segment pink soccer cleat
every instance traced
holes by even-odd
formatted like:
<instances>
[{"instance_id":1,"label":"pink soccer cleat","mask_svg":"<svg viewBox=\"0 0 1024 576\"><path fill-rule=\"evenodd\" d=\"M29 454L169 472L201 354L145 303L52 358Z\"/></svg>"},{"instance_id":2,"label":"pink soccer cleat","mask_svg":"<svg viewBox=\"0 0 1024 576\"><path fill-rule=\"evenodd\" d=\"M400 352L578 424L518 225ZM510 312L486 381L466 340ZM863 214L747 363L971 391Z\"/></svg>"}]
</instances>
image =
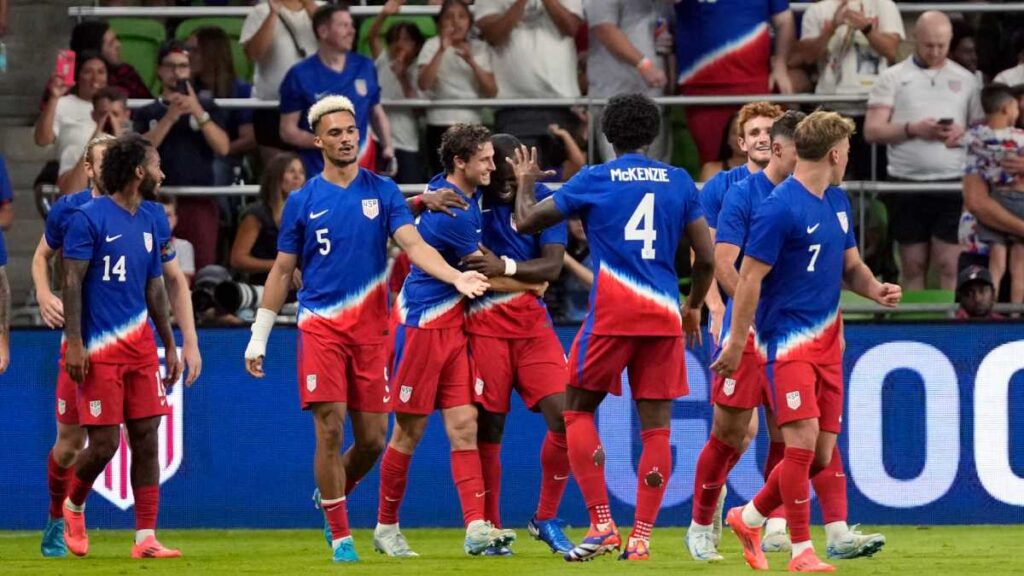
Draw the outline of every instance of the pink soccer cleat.
<instances>
[{"instance_id":1,"label":"pink soccer cleat","mask_svg":"<svg viewBox=\"0 0 1024 576\"><path fill-rule=\"evenodd\" d=\"M742 515L743 506L731 508L726 517L727 522L743 547L743 555L749 566L755 570L768 570L769 568L767 560L761 548L760 535L760 527L754 528L748 527L743 520Z\"/></svg>"},{"instance_id":2,"label":"pink soccer cleat","mask_svg":"<svg viewBox=\"0 0 1024 576\"><path fill-rule=\"evenodd\" d=\"M66 507L63 507L64 527L64 536L67 547L71 552L77 556L84 556L88 553L89 543L85 525L84 512L73 512Z\"/></svg>"},{"instance_id":3,"label":"pink soccer cleat","mask_svg":"<svg viewBox=\"0 0 1024 576\"><path fill-rule=\"evenodd\" d=\"M791 559L788 565L788 572L794 572L830 573L835 572L835 567L818 559L813 548L809 548L797 556Z\"/></svg>"},{"instance_id":4,"label":"pink soccer cleat","mask_svg":"<svg viewBox=\"0 0 1024 576\"><path fill-rule=\"evenodd\" d=\"M153 536L149 536L140 543L133 546L131 554L133 559L141 559L150 558L157 559L182 557L180 550L166 548Z\"/></svg>"}]
</instances>

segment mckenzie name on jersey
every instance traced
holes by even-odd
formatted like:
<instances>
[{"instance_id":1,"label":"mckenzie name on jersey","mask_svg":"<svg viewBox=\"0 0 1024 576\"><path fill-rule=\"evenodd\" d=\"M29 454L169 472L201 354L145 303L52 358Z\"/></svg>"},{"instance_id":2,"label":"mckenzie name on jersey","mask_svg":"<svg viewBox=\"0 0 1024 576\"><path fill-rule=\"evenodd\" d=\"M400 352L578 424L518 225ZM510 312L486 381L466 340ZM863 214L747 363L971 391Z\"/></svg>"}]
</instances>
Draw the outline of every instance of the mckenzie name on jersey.
<instances>
[{"instance_id":1,"label":"mckenzie name on jersey","mask_svg":"<svg viewBox=\"0 0 1024 576\"><path fill-rule=\"evenodd\" d=\"M278 242L278 251L299 256L304 283L298 294L299 307L298 326L304 331L337 338L351 344L374 344L383 342L387 336L388 294L386 284L388 239L402 226L413 224L413 218L397 185L391 180L360 168L357 176L346 189L317 175L288 197L284 208Z\"/></svg>"},{"instance_id":2,"label":"mckenzie name on jersey","mask_svg":"<svg viewBox=\"0 0 1024 576\"><path fill-rule=\"evenodd\" d=\"M847 194L839 187L829 187L822 198L815 196L793 177L789 177L766 198L754 216L746 246L746 255L773 267L763 282L755 320L758 352L765 361L801 360L822 364L841 362L839 306L845 251L856 246Z\"/></svg>"},{"instance_id":3,"label":"mckenzie name on jersey","mask_svg":"<svg viewBox=\"0 0 1024 576\"><path fill-rule=\"evenodd\" d=\"M675 267L676 252L686 225L702 216L698 193L693 181L685 171L637 154L626 154L608 163L584 168L551 196L558 210L567 217L577 215L581 217L590 247L595 280L590 292L589 309L582 328L585 334L636 336L677 336L682 334L677 271Z\"/></svg>"},{"instance_id":4,"label":"mckenzie name on jersey","mask_svg":"<svg viewBox=\"0 0 1024 576\"><path fill-rule=\"evenodd\" d=\"M83 205L72 213L64 238L64 258L70 260L82 260L90 262L82 284L82 336L90 361L96 363L143 364L156 361L156 346L148 319L146 288L149 279L161 277L162 271L155 221L149 212L141 207L133 214L119 205L110 196L101 196Z\"/></svg>"},{"instance_id":5,"label":"mckenzie name on jersey","mask_svg":"<svg viewBox=\"0 0 1024 576\"><path fill-rule=\"evenodd\" d=\"M477 299L469 301L466 319L466 331L473 334L503 338L525 338L537 336L553 326L542 298L527 292L502 293L489 291ZM555 244L565 246L567 239L567 224L563 221L535 235L524 235L519 233L514 223L514 204L497 202L484 193L481 198L483 226L482 233L483 245L500 257L504 256L520 262L540 258L544 245ZM535 189L538 202L552 195L551 189L538 182Z\"/></svg>"},{"instance_id":6,"label":"mckenzie name on jersey","mask_svg":"<svg viewBox=\"0 0 1024 576\"><path fill-rule=\"evenodd\" d=\"M445 179L444 174L438 174L428 183L427 192L447 188L453 190L470 205L465 209L453 209L455 218L442 212L424 212L417 221L417 228L424 240L438 251L450 266L459 267L463 259L477 251L481 242L483 220L477 195L470 196ZM464 297L451 285L436 279L414 264L404 283L395 306L398 322L404 325L419 328L448 328L464 326Z\"/></svg>"}]
</instances>

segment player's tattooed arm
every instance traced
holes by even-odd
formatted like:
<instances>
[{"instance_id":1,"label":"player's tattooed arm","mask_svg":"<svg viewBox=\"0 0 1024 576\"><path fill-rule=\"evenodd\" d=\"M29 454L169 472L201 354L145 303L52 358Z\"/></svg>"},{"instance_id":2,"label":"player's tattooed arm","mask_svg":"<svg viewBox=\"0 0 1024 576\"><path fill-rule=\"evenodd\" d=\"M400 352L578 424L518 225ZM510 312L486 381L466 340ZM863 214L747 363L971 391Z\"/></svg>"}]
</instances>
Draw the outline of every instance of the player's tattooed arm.
<instances>
[{"instance_id":1,"label":"player's tattooed arm","mask_svg":"<svg viewBox=\"0 0 1024 576\"><path fill-rule=\"evenodd\" d=\"M10 306L10 288L6 270L6 266L0 266L0 374L5 373L10 363L9 342L9 328Z\"/></svg>"},{"instance_id":2,"label":"player's tattooed arm","mask_svg":"<svg viewBox=\"0 0 1024 576\"><path fill-rule=\"evenodd\" d=\"M82 283L88 268L89 262L85 260L65 259L64 264L63 294L65 318L64 330L67 343L67 348L65 354L65 367L69 375L75 382L82 383L88 368L88 359L85 352L82 331L81 315L82 307Z\"/></svg>"},{"instance_id":3,"label":"player's tattooed arm","mask_svg":"<svg viewBox=\"0 0 1024 576\"><path fill-rule=\"evenodd\" d=\"M146 287L146 301L149 314L164 345L166 373L164 379L164 385L169 386L175 384L181 374L181 367L177 357L177 347L174 337L170 319L170 304L162 276L149 278Z\"/></svg>"},{"instance_id":4,"label":"player's tattooed arm","mask_svg":"<svg viewBox=\"0 0 1024 576\"><path fill-rule=\"evenodd\" d=\"M536 198L536 185L537 181L555 174L554 170L541 170L536 147L528 148L523 145L514 151L514 156L506 158L507 162L511 164L518 183L515 205L515 221L518 232L522 234L534 234L565 219L563 215L554 203L553 198L549 196L539 203Z\"/></svg>"}]
</instances>

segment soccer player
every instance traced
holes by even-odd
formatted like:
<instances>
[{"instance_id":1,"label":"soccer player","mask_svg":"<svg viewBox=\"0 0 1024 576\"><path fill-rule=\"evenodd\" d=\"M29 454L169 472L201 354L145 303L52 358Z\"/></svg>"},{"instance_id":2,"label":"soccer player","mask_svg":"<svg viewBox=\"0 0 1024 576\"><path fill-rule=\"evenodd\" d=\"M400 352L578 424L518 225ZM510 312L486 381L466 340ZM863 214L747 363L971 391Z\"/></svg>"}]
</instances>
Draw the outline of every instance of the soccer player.
<instances>
[{"instance_id":1,"label":"soccer player","mask_svg":"<svg viewBox=\"0 0 1024 576\"><path fill-rule=\"evenodd\" d=\"M784 457L751 503L730 510L726 520L743 545L745 559L751 567L760 571L769 568L760 544L760 529L768 513L784 503L792 541L790 571L831 572L835 568L818 560L809 536L810 477L838 462L836 440L840 431L843 400L841 333L838 306L842 284L884 306L895 307L903 294L899 286L878 282L859 256L850 219L850 204L845 192L838 187L847 166L853 122L835 113L817 111L799 123L794 134L797 158L794 175L778 186L761 205L752 221L731 316L731 333L747 335L756 316L756 346L774 395L775 416L786 444ZM732 378L741 364L746 341L732 337L711 368L725 378Z\"/></svg>"},{"instance_id":2,"label":"soccer player","mask_svg":"<svg viewBox=\"0 0 1024 576\"><path fill-rule=\"evenodd\" d=\"M720 505L728 474L745 451L756 434L758 423L756 408L762 405L771 410L770 392L755 354L753 335L748 333L741 367L730 379L714 375L712 388L713 418L711 435L698 459L695 472L692 520L686 539L690 553L697 561L714 561L723 560L717 549L721 526L721 516L715 505ZM729 317L738 274L737 268L749 229L750 220L763 199L792 172L796 159L793 135L797 124L805 115L799 112L790 111L775 119L770 128L770 160L764 168L730 187L717 220L718 225L715 243L716 277L720 288L729 298L721 334L721 346L730 340ZM769 458L766 476L776 463ZM780 532L785 539L785 523ZM773 438L779 434L773 430Z\"/></svg>"},{"instance_id":3,"label":"soccer player","mask_svg":"<svg viewBox=\"0 0 1024 576\"><path fill-rule=\"evenodd\" d=\"M391 401L396 423L381 465L378 522L373 535L376 550L398 558L416 556L399 530L399 510L404 497L410 461L427 425L428 415L439 408L451 446L451 466L466 528L464 552L475 555L509 546L515 539L515 532L498 528L485 519L485 487L477 441L477 410L473 403L472 373L464 328L465 302L463 296L429 275L415 260L394 307L397 323L392 370ZM494 170L494 151L489 130L479 125L456 124L443 134L440 153L445 172L432 178L429 189L449 188L461 195L469 206L452 217L435 212L423 213L417 227L426 242L437 249L448 263L455 266L471 255L484 253L481 248L483 220L478 199L478 187L487 185ZM511 278L499 277L489 280L491 290L507 292L531 288Z\"/></svg>"},{"instance_id":4,"label":"soccer player","mask_svg":"<svg viewBox=\"0 0 1024 576\"><path fill-rule=\"evenodd\" d=\"M49 517L41 545L42 555L49 557L64 557L68 551L63 536L64 527L62 508L69 482L74 471L73 463L76 455L84 447L86 432L79 424L76 385L64 369L62 345L56 395L55 412L57 423L57 437L49 455L47 470L50 499ZM44 232L36 249L32 263L32 275L43 321L51 328L64 327L63 302L50 289L49 264L62 247L69 220L77 208L93 199L103 195L99 169L107 146L115 140L111 135L103 134L92 139L86 147L84 167L92 187L58 199L48 213ZM140 207L156 220L163 273L173 312L183 335L183 359L188 373L185 383L190 387L201 373L202 361L198 346L188 282L176 258L169 224L160 205L151 200L145 200ZM160 424L147 419L132 424L129 439L152 442L156 439L157 429L149 430L149 426ZM135 506L139 531L151 529L145 507ZM142 461L133 459L132 467L141 465Z\"/></svg>"},{"instance_id":5,"label":"soccer player","mask_svg":"<svg viewBox=\"0 0 1024 576\"><path fill-rule=\"evenodd\" d=\"M141 208L143 194L154 191L163 177L155 148L139 136L126 136L109 145L104 161L103 182L110 195L94 199L77 209L69 221L63 244L65 272L63 286L66 340L65 369L76 384L79 424L87 430L88 446L78 454L63 510L66 546L74 555L87 555L89 545L84 516L85 501L94 482L118 449L120 424L125 422L132 437L132 458L140 462L132 471L137 519L136 543L132 550L132 558L164 558L181 556L179 551L165 548L154 536L159 502L159 467L156 431L161 417L169 412L164 388L176 382L182 372L171 327L168 297L163 284L157 225L151 214ZM147 316L151 317L165 347L166 375L161 382L156 346Z\"/></svg>"},{"instance_id":6,"label":"soccer player","mask_svg":"<svg viewBox=\"0 0 1024 576\"><path fill-rule=\"evenodd\" d=\"M659 111L653 101L640 93L613 97L604 110L601 124L605 135L616 151L617 160L584 169L548 198L537 203L533 185L542 174L536 163L536 152L519 151L515 163L519 186L516 201L516 220L520 233L532 234L576 214L582 217L595 266L595 278L590 297L590 309L569 353L570 383L566 392L565 416L570 464L587 506L592 524L584 540L564 556L567 561L586 560L622 547L610 510L604 475L605 454L594 423L594 413L607 393L620 394L622 370L626 369L640 419L643 451L639 460L636 517L623 560L649 559L649 539L672 468L669 435L673 400L687 393L683 334L699 343L700 310L714 272L712 243L700 207L696 187L685 171L645 158L644 151L659 131ZM675 255L684 234L696 252L691 292L680 311Z\"/></svg>"},{"instance_id":7,"label":"soccer player","mask_svg":"<svg viewBox=\"0 0 1024 576\"><path fill-rule=\"evenodd\" d=\"M315 142L324 158L325 170L287 198L283 216L276 260L268 277L245 356L247 372L258 378L264 377L263 363L269 334L290 287L292 276L301 257L304 287L299 291L298 383L302 409L311 410L317 442L314 469L322 506L330 526L334 562L358 561L348 524L345 497L375 463L385 443L388 421L388 399L391 393L386 380L388 319L386 276L388 238L392 236L418 267L452 285L452 292L474 297L488 288L483 276L475 272L458 272L419 236L406 203L394 182L360 168L356 163L360 136L352 103L342 96L327 96L309 110L308 121L316 133ZM350 412L355 443L342 457L344 423Z\"/></svg>"},{"instance_id":8,"label":"soccer player","mask_svg":"<svg viewBox=\"0 0 1024 576\"><path fill-rule=\"evenodd\" d=\"M528 408L542 413L549 429L540 452L542 475L538 507L528 526L529 532L556 552L564 554L574 546L566 537L556 516L570 472L562 411L568 374L563 349L553 329L552 322L541 298L530 292L497 293L492 291L469 304L466 317L466 330L475 368L474 397L479 409L477 438L484 478L485 500L485 518L500 528L501 443L513 387L519 392ZM519 234L514 221L514 205L518 181L509 161L521 145L518 139L508 134L497 134L491 138L495 156L495 170L483 191L481 200L483 252L466 258L467 267L491 277L506 276L530 283L555 282L561 271L567 238L567 228L563 222L534 235ZM550 189L537 182L535 195L542 200L551 195ZM489 550L499 554L505 550Z\"/></svg>"}]
</instances>

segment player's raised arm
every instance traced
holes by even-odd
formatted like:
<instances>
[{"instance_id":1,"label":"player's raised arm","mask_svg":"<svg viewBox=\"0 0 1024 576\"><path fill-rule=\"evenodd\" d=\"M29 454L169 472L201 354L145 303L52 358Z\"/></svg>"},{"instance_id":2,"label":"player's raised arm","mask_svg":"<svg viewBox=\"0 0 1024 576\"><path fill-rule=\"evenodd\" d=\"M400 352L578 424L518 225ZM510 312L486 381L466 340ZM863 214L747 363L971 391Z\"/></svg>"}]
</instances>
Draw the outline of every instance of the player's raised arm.
<instances>
[{"instance_id":1,"label":"player's raised arm","mask_svg":"<svg viewBox=\"0 0 1024 576\"><path fill-rule=\"evenodd\" d=\"M82 333L82 284L89 264L88 260L64 259L64 276L62 289L65 317L64 331L67 344L65 356L65 368L72 380L80 384L84 381L85 375L88 370L88 358L85 351Z\"/></svg>"},{"instance_id":2,"label":"player's raised arm","mask_svg":"<svg viewBox=\"0 0 1024 576\"><path fill-rule=\"evenodd\" d=\"M844 261L843 278L844 282L853 292L870 299L885 307L894 308L899 304L902 296L902 288L898 285L879 282L861 258L857 247L850 247L844 253Z\"/></svg>"},{"instance_id":3,"label":"player's raised arm","mask_svg":"<svg viewBox=\"0 0 1024 576\"><path fill-rule=\"evenodd\" d=\"M437 250L425 242L413 225L407 224L397 229L394 234L394 239L404 251L408 254L410 261L428 274L444 282L451 284L462 294L471 298L482 295L490 286L486 277L478 272L472 271L461 272L448 264Z\"/></svg>"},{"instance_id":4,"label":"player's raised arm","mask_svg":"<svg viewBox=\"0 0 1024 576\"><path fill-rule=\"evenodd\" d=\"M170 320L170 305L162 275L149 277L146 286L146 300L148 312L160 337L165 349L165 360L166 372L163 381L165 386L172 386L181 375L181 365L178 361L176 344Z\"/></svg>"},{"instance_id":5,"label":"player's raised arm","mask_svg":"<svg viewBox=\"0 0 1024 576\"><path fill-rule=\"evenodd\" d=\"M514 157L507 160L512 166L518 182L515 204L515 218L518 231L522 234L534 234L563 220L565 216L556 206L551 196L538 203L536 197L536 184L538 180L553 175L554 171L541 171L537 158L537 151L535 147L528 149L524 145L515 151Z\"/></svg>"},{"instance_id":6,"label":"player's raised arm","mask_svg":"<svg viewBox=\"0 0 1024 576\"><path fill-rule=\"evenodd\" d=\"M10 311L10 288L6 270L6 266L0 266L0 374L5 373L9 365L10 361L9 341L10 341L9 323Z\"/></svg>"},{"instance_id":7,"label":"player's raised arm","mask_svg":"<svg viewBox=\"0 0 1024 576\"><path fill-rule=\"evenodd\" d=\"M263 361L266 351L266 345L277 316L285 301L292 281L293 274L297 266L297 255L279 251L265 282L262 300L251 329L251 336L244 355L247 370L253 377L262 378L265 374L263 367Z\"/></svg>"}]
</instances>

